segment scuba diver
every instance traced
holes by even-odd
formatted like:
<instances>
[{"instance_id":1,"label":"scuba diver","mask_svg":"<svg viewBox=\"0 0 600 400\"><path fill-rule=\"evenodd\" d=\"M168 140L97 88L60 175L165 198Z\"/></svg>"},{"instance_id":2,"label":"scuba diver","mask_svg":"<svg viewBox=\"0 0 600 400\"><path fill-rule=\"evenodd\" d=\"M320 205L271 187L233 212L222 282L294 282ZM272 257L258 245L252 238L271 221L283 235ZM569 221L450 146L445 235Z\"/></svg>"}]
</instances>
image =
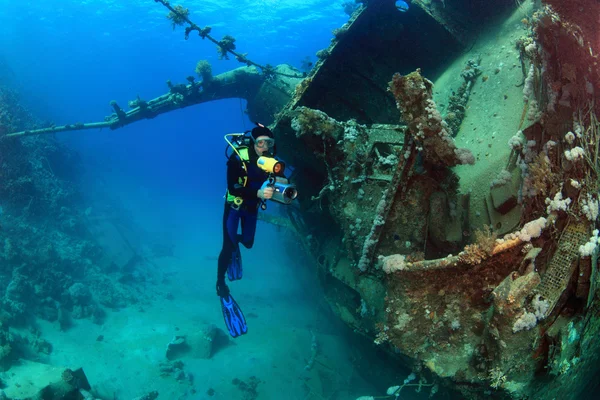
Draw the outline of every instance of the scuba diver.
<instances>
[{"instance_id":1,"label":"scuba diver","mask_svg":"<svg viewBox=\"0 0 600 400\"><path fill-rule=\"evenodd\" d=\"M243 272L239 243L248 249L253 247L259 208L266 209L266 200L274 200L288 205L297 195L295 186L288 183L283 173L285 165L274 158L275 148L274 136L270 129L258 123L252 130L249 138L246 133L225 135L228 145L226 153L230 146L234 153L228 156L227 169L227 190L223 218L223 245L219 256L216 288L217 294L220 298L225 323L231 336L235 338L247 332L247 325L242 311L231 295L229 288L225 282L225 275L231 281L242 279ZM236 136L235 143L229 141L226 136ZM237 233L241 224L241 234Z\"/></svg>"}]
</instances>

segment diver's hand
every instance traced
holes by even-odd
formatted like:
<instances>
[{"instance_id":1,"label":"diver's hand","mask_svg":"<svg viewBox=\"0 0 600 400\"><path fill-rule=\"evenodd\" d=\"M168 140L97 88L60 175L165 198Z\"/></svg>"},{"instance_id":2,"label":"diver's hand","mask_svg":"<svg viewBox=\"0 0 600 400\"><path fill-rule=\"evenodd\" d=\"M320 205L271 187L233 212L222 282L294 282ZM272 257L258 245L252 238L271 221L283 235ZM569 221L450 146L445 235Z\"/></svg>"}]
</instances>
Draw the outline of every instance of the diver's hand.
<instances>
[{"instance_id":1,"label":"diver's hand","mask_svg":"<svg viewBox=\"0 0 600 400\"><path fill-rule=\"evenodd\" d=\"M263 189L259 189L257 192L257 197L264 200L267 200L272 198L274 191L275 190L271 187L267 187Z\"/></svg>"}]
</instances>

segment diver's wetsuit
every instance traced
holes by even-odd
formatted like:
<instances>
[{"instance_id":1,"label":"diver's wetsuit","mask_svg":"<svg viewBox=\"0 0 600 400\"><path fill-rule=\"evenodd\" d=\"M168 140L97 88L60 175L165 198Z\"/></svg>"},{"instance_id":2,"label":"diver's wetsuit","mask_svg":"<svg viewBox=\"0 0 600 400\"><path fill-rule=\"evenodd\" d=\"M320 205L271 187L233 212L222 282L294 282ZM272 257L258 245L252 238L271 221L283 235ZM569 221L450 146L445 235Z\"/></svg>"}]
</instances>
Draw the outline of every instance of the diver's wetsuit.
<instances>
[{"instance_id":1,"label":"diver's wetsuit","mask_svg":"<svg viewBox=\"0 0 600 400\"><path fill-rule=\"evenodd\" d=\"M242 166L242 161L236 154L232 155L227 163L227 187L230 194L244 199L242 205L236 210L226 201L224 206L223 225L223 245L218 260L217 294L222 295L227 293L219 293L220 290L226 290L225 277L232 255L238 243L249 249L253 246L256 228L258 208L261 200L257 197L257 192L268 178L268 174L259 168L256 164L258 157L254 149L248 149L249 159L247 163L248 177L246 187L239 183L246 174ZM237 234L240 221L242 229L242 235Z\"/></svg>"}]
</instances>

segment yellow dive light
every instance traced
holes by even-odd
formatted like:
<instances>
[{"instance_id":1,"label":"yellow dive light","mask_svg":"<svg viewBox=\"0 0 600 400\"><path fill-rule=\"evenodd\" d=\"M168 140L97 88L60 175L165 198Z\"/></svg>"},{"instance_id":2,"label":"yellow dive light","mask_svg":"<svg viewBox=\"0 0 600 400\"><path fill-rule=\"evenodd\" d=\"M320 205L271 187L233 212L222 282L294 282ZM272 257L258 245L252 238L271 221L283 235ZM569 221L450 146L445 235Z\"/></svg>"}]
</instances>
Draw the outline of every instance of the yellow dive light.
<instances>
[{"instance_id":1,"label":"yellow dive light","mask_svg":"<svg viewBox=\"0 0 600 400\"><path fill-rule=\"evenodd\" d=\"M266 172L277 175L283 175L285 169L285 165L283 162L279 161L274 158L265 156L260 156L257 161L257 166Z\"/></svg>"}]
</instances>

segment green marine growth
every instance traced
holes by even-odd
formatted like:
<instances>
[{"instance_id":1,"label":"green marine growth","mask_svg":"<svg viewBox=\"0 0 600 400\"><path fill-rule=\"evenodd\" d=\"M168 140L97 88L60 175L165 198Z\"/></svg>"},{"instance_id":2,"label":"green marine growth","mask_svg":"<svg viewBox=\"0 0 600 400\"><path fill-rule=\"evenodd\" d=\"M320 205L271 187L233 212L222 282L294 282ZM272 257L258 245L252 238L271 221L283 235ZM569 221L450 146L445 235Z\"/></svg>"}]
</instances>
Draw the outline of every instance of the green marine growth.
<instances>
[{"instance_id":1,"label":"green marine growth","mask_svg":"<svg viewBox=\"0 0 600 400\"><path fill-rule=\"evenodd\" d=\"M227 53L236 49L235 42L235 38L229 35L225 35L222 40L218 42L218 46L219 59L224 59L228 60L229 58Z\"/></svg>"},{"instance_id":2,"label":"green marine growth","mask_svg":"<svg viewBox=\"0 0 600 400\"><path fill-rule=\"evenodd\" d=\"M169 13L167 16L167 19L171 20L172 24L173 30L179 25L179 26L183 25L186 21L189 15L189 9L185 8L179 4L174 7L175 12L171 11Z\"/></svg>"},{"instance_id":3,"label":"green marine growth","mask_svg":"<svg viewBox=\"0 0 600 400\"><path fill-rule=\"evenodd\" d=\"M202 78L203 83L207 83L212 81L213 77L211 64L206 60L200 60L197 64L195 70L196 74L200 77Z\"/></svg>"}]
</instances>

